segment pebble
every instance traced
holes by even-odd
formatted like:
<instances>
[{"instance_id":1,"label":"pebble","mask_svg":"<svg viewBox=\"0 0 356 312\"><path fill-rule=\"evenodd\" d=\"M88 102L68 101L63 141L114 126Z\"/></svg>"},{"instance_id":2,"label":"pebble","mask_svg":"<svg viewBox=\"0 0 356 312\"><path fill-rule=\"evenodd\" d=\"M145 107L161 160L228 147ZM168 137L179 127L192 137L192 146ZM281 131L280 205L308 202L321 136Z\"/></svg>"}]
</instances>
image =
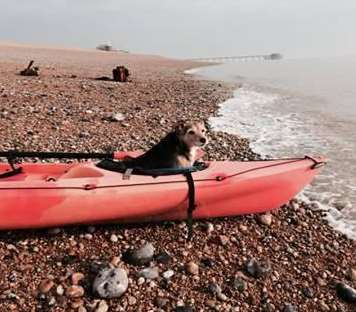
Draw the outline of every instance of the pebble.
<instances>
[{"instance_id":1,"label":"pebble","mask_svg":"<svg viewBox=\"0 0 356 312\"><path fill-rule=\"evenodd\" d=\"M126 271L120 268L105 268L100 271L96 277L93 283L93 292L97 294L102 298L114 298L122 296L126 291L128 287L128 277Z\"/></svg>"},{"instance_id":2,"label":"pebble","mask_svg":"<svg viewBox=\"0 0 356 312\"><path fill-rule=\"evenodd\" d=\"M121 258L116 256L115 257L114 256L110 262L113 266L118 266L121 260Z\"/></svg>"},{"instance_id":3,"label":"pebble","mask_svg":"<svg viewBox=\"0 0 356 312\"><path fill-rule=\"evenodd\" d=\"M228 244L229 240L229 239L228 237L224 235L220 235L219 237L220 243L221 245L226 246Z\"/></svg>"},{"instance_id":4,"label":"pebble","mask_svg":"<svg viewBox=\"0 0 356 312\"><path fill-rule=\"evenodd\" d=\"M117 235L113 234L110 236L110 241L114 243L118 242L118 240L119 240Z\"/></svg>"},{"instance_id":5,"label":"pebble","mask_svg":"<svg viewBox=\"0 0 356 312\"><path fill-rule=\"evenodd\" d=\"M211 234L214 230L214 226L213 224L209 222L206 222L202 224L202 227L207 234Z\"/></svg>"},{"instance_id":6,"label":"pebble","mask_svg":"<svg viewBox=\"0 0 356 312\"><path fill-rule=\"evenodd\" d=\"M40 293L45 294L49 292L54 285L54 282L52 280L46 279L48 280L43 280L40 284L38 289Z\"/></svg>"},{"instance_id":7,"label":"pebble","mask_svg":"<svg viewBox=\"0 0 356 312\"><path fill-rule=\"evenodd\" d=\"M339 298L347 302L352 303L356 303L356 290L344 283L340 282L339 281L336 285L336 291Z\"/></svg>"},{"instance_id":8,"label":"pebble","mask_svg":"<svg viewBox=\"0 0 356 312\"><path fill-rule=\"evenodd\" d=\"M300 206L299 206L298 202L292 201L290 205L292 209L296 211L299 210Z\"/></svg>"},{"instance_id":9,"label":"pebble","mask_svg":"<svg viewBox=\"0 0 356 312\"><path fill-rule=\"evenodd\" d=\"M214 264L215 264L213 260L209 258L205 258L201 260L201 264L205 267L209 268L214 266Z\"/></svg>"},{"instance_id":10,"label":"pebble","mask_svg":"<svg viewBox=\"0 0 356 312\"><path fill-rule=\"evenodd\" d=\"M193 275L198 275L199 273L199 266L195 263L192 261L188 263L187 263L185 268L187 272Z\"/></svg>"},{"instance_id":11,"label":"pebble","mask_svg":"<svg viewBox=\"0 0 356 312\"><path fill-rule=\"evenodd\" d=\"M165 307L168 304L169 300L165 298L158 297L157 296L154 300L155 307L156 306L160 308L161 308Z\"/></svg>"},{"instance_id":12,"label":"pebble","mask_svg":"<svg viewBox=\"0 0 356 312\"><path fill-rule=\"evenodd\" d=\"M137 285L141 285L145 283L145 278L141 277L137 280Z\"/></svg>"},{"instance_id":13,"label":"pebble","mask_svg":"<svg viewBox=\"0 0 356 312\"><path fill-rule=\"evenodd\" d=\"M71 307L74 309L78 309L81 305L82 307L84 303L83 304L83 300L79 299L76 300L71 303Z\"/></svg>"},{"instance_id":14,"label":"pebble","mask_svg":"<svg viewBox=\"0 0 356 312\"><path fill-rule=\"evenodd\" d=\"M217 310L217 308L216 301L212 300L207 300L206 302L206 306L207 306L212 309Z\"/></svg>"},{"instance_id":15,"label":"pebble","mask_svg":"<svg viewBox=\"0 0 356 312\"><path fill-rule=\"evenodd\" d=\"M308 287L304 287L302 290L303 295L308 298L312 298L314 297L314 293L312 289Z\"/></svg>"},{"instance_id":16,"label":"pebble","mask_svg":"<svg viewBox=\"0 0 356 312\"><path fill-rule=\"evenodd\" d=\"M83 296L84 295L84 291L83 287L77 285L73 285L69 287L68 287L65 292L66 296L72 298L79 298Z\"/></svg>"},{"instance_id":17,"label":"pebble","mask_svg":"<svg viewBox=\"0 0 356 312\"><path fill-rule=\"evenodd\" d=\"M220 286L216 283L209 283L208 288L208 290L210 293L215 295L222 292L222 290Z\"/></svg>"},{"instance_id":18,"label":"pebble","mask_svg":"<svg viewBox=\"0 0 356 312\"><path fill-rule=\"evenodd\" d=\"M317 281L318 285L323 287L327 285L327 282L323 279L319 277L318 276Z\"/></svg>"},{"instance_id":19,"label":"pebble","mask_svg":"<svg viewBox=\"0 0 356 312\"><path fill-rule=\"evenodd\" d=\"M108 120L114 122L122 121L126 118L125 117L122 113L113 113L113 114L109 116Z\"/></svg>"},{"instance_id":20,"label":"pebble","mask_svg":"<svg viewBox=\"0 0 356 312\"><path fill-rule=\"evenodd\" d=\"M265 277L271 270L271 266L270 266L269 262L260 262L253 258L247 262L246 266L246 270L252 277L259 278Z\"/></svg>"},{"instance_id":21,"label":"pebble","mask_svg":"<svg viewBox=\"0 0 356 312\"><path fill-rule=\"evenodd\" d=\"M94 237L93 236L91 233L87 233L84 235L85 239L90 240Z\"/></svg>"},{"instance_id":22,"label":"pebble","mask_svg":"<svg viewBox=\"0 0 356 312\"><path fill-rule=\"evenodd\" d=\"M354 268L350 268L349 270L349 274L348 274L351 281L352 281L356 282L356 269Z\"/></svg>"},{"instance_id":23,"label":"pebble","mask_svg":"<svg viewBox=\"0 0 356 312\"><path fill-rule=\"evenodd\" d=\"M78 285L81 280L84 279L84 274L80 272L76 272L71 275L71 280L73 285Z\"/></svg>"},{"instance_id":24,"label":"pebble","mask_svg":"<svg viewBox=\"0 0 356 312\"><path fill-rule=\"evenodd\" d=\"M88 226L87 231L91 234L93 234L96 230L97 229L93 226Z\"/></svg>"},{"instance_id":25,"label":"pebble","mask_svg":"<svg viewBox=\"0 0 356 312\"><path fill-rule=\"evenodd\" d=\"M64 287L62 285L58 285L56 289L56 291L57 295L62 296L63 296L64 292Z\"/></svg>"},{"instance_id":26,"label":"pebble","mask_svg":"<svg viewBox=\"0 0 356 312\"><path fill-rule=\"evenodd\" d=\"M56 301L55 297L50 297L49 302L48 300L48 305L51 306L55 305Z\"/></svg>"},{"instance_id":27,"label":"pebble","mask_svg":"<svg viewBox=\"0 0 356 312\"><path fill-rule=\"evenodd\" d=\"M134 250L129 250L124 253L122 258L126 263L134 265L141 265L148 264L153 258L155 250L154 246L150 243L145 244L139 248Z\"/></svg>"},{"instance_id":28,"label":"pebble","mask_svg":"<svg viewBox=\"0 0 356 312\"><path fill-rule=\"evenodd\" d=\"M167 252L165 251L163 251L159 253L156 257L156 261L159 263L163 264L167 264L172 260L172 256Z\"/></svg>"},{"instance_id":29,"label":"pebble","mask_svg":"<svg viewBox=\"0 0 356 312\"><path fill-rule=\"evenodd\" d=\"M105 300L101 300L97 305L96 309L95 307L95 312L105 312L109 311L109 307Z\"/></svg>"},{"instance_id":30,"label":"pebble","mask_svg":"<svg viewBox=\"0 0 356 312\"><path fill-rule=\"evenodd\" d=\"M131 296L129 296L128 299L128 304L132 306L133 304L134 306L137 302L137 299L135 297Z\"/></svg>"},{"instance_id":31,"label":"pebble","mask_svg":"<svg viewBox=\"0 0 356 312\"><path fill-rule=\"evenodd\" d=\"M221 292L217 293L217 298L222 301L226 301L228 298L226 295Z\"/></svg>"},{"instance_id":32,"label":"pebble","mask_svg":"<svg viewBox=\"0 0 356 312\"><path fill-rule=\"evenodd\" d=\"M297 308L293 305L289 303L287 303L284 305L283 312L297 312Z\"/></svg>"},{"instance_id":33,"label":"pebble","mask_svg":"<svg viewBox=\"0 0 356 312\"><path fill-rule=\"evenodd\" d=\"M50 228L52 229L48 229L47 233L50 235L56 235L60 233L61 231L61 229L59 228Z\"/></svg>"},{"instance_id":34,"label":"pebble","mask_svg":"<svg viewBox=\"0 0 356 312\"><path fill-rule=\"evenodd\" d=\"M224 294L223 293L221 287L216 283L210 283L208 286L208 291L214 295L216 295L217 298L222 301L226 301L228 299L226 295Z\"/></svg>"},{"instance_id":35,"label":"pebble","mask_svg":"<svg viewBox=\"0 0 356 312\"><path fill-rule=\"evenodd\" d=\"M172 270L168 270L164 272L163 272L162 276L167 280L168 280L174 276L174 271Z\"/></svg>"},{"instance_id":36,"label":"pebble","mask_svg":"<svg viewBox=\"0 0 356 312\"><path fill-rule=\"evenodd\" d=\"M240 292L243 292L246 288L246 282L240 278L239 277L235 277L233 281L233 285L234 289Z\"/></svg>"},{"instance_id":37,"label":"pebble","mask_svg":"<svg viewBox=\"0 0 356 312\"><path fill-rule=\"evenodd\" d=\"M243 233L247 233L248 231L248 227L242 224L239 224L239 230Z\"/></svg>"},{"instance_id":38,"label":"pebble","mask_svg":"<svg viewBox=\"0 0 356 312\"><path fill-rule=\"evenodd\" d=\"M259 223L264 225L269 226L272 224L272 215L269 213L264 213L266 214L261 214L257 215L257 219Z\"/></svg>"},{"instance_id":39,"label":"pebble","mask_svg":"<svg viewBox=\"0 0 356 312\"><path fill-rule=\"evenodd\" d=\"M319 305L321 311L326 312L330 311L330 307L324 302L326 301L321 301L320 300Z\"/></svg>"},{"instance_id":40,"label":"pebble","mask_svg":"<svg viewBox=\"0 0 356 312\"><path fill-rule=\"evenodd\" d=\"M139 277L142 277L148 280L150 280L157 279L159 276L159 268L157 267L148 267L143 269L138 273Z\"/></svg>"},{"instance_id":41,"label":"pebble","mask_svg":"<svg viewBox=\"0 0 356 312\"><path fill-rule=\"evenodd\" d=\"M193 308L191 306L187 305L183 306L180 306L176 307L175 311L178 312L193 312Z\"/></svg>"}]
</instances>

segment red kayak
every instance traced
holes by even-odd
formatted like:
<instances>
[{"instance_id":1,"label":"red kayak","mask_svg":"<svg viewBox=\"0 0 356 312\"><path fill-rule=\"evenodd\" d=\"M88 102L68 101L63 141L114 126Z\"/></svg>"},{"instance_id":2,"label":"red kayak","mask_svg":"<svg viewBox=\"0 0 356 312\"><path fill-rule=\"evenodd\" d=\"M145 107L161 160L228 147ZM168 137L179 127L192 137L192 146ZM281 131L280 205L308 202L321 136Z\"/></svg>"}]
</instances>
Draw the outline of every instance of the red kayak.
<instances>
[{"instance_id":1,"label":"red kayak","mask_svg":"<svg viewBox=\"0 0 356 312\"><path fill-rule=\"evenodd\" d=\"M188 195L188 188L186 177L180 174L155 177L149 176L114 172L97 167L93 162L68 164L22 163L20 172L8 176L4 173L11 171L9 164L4 163L0 164L0 229L21 229L81 224L113 222L140 222L185 219L187 215ZM279 207L287 202L311 182L325 161L323 157L307 157L303 158L257 161L222 161L206 162L206 169L192 173L195 185L195 200L196 208L193 213L193 219L239 215L265 212Z\"/></svg>"}]
</instances>

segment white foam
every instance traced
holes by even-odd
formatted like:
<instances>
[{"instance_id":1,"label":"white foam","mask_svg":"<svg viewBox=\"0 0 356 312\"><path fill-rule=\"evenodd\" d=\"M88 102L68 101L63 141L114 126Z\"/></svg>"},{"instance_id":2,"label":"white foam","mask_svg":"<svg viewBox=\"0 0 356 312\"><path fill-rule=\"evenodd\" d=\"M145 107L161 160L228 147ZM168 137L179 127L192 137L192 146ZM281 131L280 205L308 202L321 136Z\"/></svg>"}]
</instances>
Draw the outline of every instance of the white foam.
<instances>
[{"instance_id":1,"label":"white foam","mask_svg":"<svg viewBox=\"0 0 356 312\"><path fill-rule=\"evenodd\" d=\"M297 113L283 113L281 107L289 104L290 97L271 92L261 92L248 85L244 86L234 91L234 97L220 104L217 117L211 117L209 121L214 130L222 131L248 138L251 143L251 148L258 153L265 156L282 157L301 156L305 154L328 153L331 144L327 136L317 134L309 125L319 124L311 116L308 121L308 125ZM356 239L356 223L355 216L352 216L352 202L343 199L350 197L356 187L345 177L341 177L334 170L333 166L327 166L312 185L307 187L298 197L313 203L328 212L326 219L337 230L345 234L352 239ZM334 204L341 202L344 209L340 212L333 208Z\"/></svg>"},{"instance_id":2,"label":"white foam","mask_svg":"<svg viewBox=\"0 0 356 312\"><path fill-rule=\"evenodd\" d=\"M185 74L188 74L193 75L198 73L201 69L202 68L198 67L196 68L192 68L184 71Z\"/></svg>"}]
</instances>

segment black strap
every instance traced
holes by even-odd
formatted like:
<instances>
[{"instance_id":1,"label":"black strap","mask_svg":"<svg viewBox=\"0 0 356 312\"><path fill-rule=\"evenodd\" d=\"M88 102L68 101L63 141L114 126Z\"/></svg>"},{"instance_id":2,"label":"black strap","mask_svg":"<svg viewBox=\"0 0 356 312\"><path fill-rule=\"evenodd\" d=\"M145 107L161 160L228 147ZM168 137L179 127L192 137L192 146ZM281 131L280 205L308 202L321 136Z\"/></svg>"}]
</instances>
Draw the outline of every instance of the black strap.
<instances>
[{"instance_id":1,"label":"black strap","mask_svg":"<svg viewBox=\"0 0 356 312\"><path fill-rule=\"evenodd\" d=\"M0 174L0 179L2 178L6 178L11 177L18 174L22 173L22 167L18 167L18 169L15 165L15 159L12 157L8 157L7 159L11 170Z\"/></svg>"},{"instance_id":2,"label":"black strap","mask_svg":"<svg viewBox=\"0 0 356 312\"><path fill-rule=\"evenodd\" d=\"M154 177L163 176L173 175L184 174L191 172L195 172L203 169L207 166L203 163L194 164L194 166L186 168L169 168L147 169L143 169L139 167L130 167L129 164L124 161L114 161L110 159L104 159L95 165L100 168L111 171L118 172L125 174L125 172L129 169L131 170L130 174L137 175L145 175Z\"/></svg>"},{"instance_id":3,"label":"black strap","mask_svg":"<svg viewBox=\"0 0 356 312\"><path fill-rule=\"evenodd\" d=\"M188 186L188 201L187 218L188 236L188 240L189 242L192 238L193 234L193 212L196 207L195 202L195 189L194 180L192 176L191 172L189 172L184 174L187 180Z\"/></svg>"},{"instance_id":4,"label":"black strap","mask_svg":"<svg viewBox=\"0 0 356 312\"><path fill-rule=\"evenodd\" d=\"M11 177L18 174L22 173L22 169L20 166L19 168L15 168L10 171L5 172L0 174L0 179L2 178L6 178Z\"/></svg>"}]
</instances>

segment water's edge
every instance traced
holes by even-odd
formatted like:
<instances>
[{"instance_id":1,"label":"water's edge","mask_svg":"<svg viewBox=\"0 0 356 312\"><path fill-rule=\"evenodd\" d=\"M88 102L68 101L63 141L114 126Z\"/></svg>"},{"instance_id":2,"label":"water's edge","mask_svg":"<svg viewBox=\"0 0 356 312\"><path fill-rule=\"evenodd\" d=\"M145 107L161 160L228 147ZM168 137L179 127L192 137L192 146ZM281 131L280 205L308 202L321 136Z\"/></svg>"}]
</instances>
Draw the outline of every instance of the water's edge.
<instances>
[{"instance_id":1,"label":"water's edge","mask_svg":"<svg viewBox=\"0 0 356 312\"><path fill-rule=\"evenodd\" d=\"M219 108L216 116L210 117L209 122L213 130L223 131L227 133L244 137L249 139L252 150L266 157L270 157L268 146L275 144L277 148L281 141L275 137L276 142L271 141L268 131L273 131L275 135L288 117L289 124L300 117L295 114L285 116L277 111L270 111L264 112L264 119L268 121L268 126L264 127L260 120L251 120L251 115L258 116L261 114L261 107L271 107L272 103L284 101L284 98L277 94L268 94L257 91L245 83L234 91L231 98L219 104ZM344 234L351 239L356 240L356 222L343 216L342 212L339 211L334 207L339 205L338 201L338 197L325 190L324 185L328 185L333 176L327 171L325 174L320 174L316 182L304 189L297 197L312 207L316 207L327 212L325 218L334 229ZM216 80L201 73L206 68L211 66L202 66L193 68L185 71L185 74L194 75L197 79ZM288 150L289 155L276 155L281 157L294 156L305 156L299 151L287 146L283 146L284 150ZM233 79L224 79L223 75L218 74L215 78L224 82L232 82ZM219 70L219 65L213 64L214 68ZM286 135L292 136L296 134L292 132ZM294 122L293 127L297 126L299 122ZM243 127L235 127L238 123ZM320 184L323 190L322 195L320 189ZM301 137L296 140L302 140L305 138ZM240 84L235 80L236 86ZM341 205L347 206L348 202ZM259 105L250 105L252 103Z\"/></svg>"}]
</instances>

